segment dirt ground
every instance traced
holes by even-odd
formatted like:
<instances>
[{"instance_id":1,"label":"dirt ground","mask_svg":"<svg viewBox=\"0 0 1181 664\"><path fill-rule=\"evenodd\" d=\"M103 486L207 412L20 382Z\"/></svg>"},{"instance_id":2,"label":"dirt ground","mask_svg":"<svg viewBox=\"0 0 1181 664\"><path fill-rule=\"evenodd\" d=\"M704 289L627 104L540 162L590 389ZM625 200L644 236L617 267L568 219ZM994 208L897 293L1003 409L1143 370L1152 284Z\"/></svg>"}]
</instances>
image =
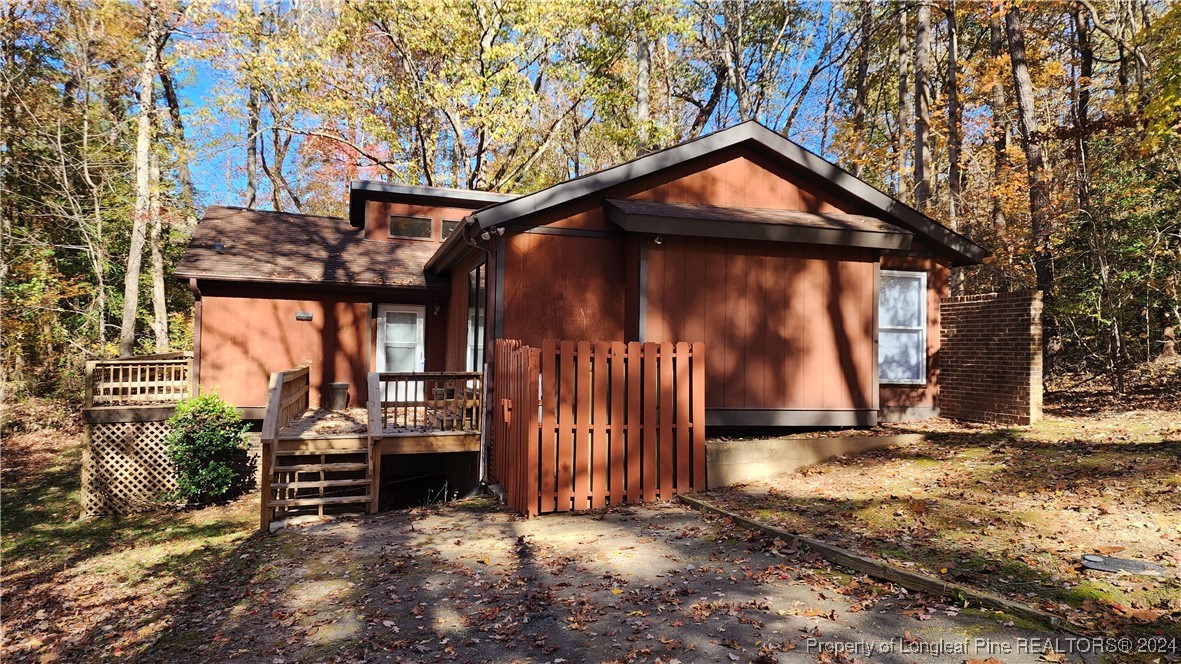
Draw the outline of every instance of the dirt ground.
<instances>
[{"instance_id":1,"label":"dirt ground","mask_svg":"<svg viewBox=\"0 0 1181 664\"><path fill-rule=\"evenodd\" d=\"M591 515L555 515L525 521L483 501L293 529L246 543L227 558L245 561L226 584L216 575L196 592L173 600L174 612L158 639L142 647L138 657L169 662L193 653L214 661L568 662L699 661L822 661L842 650L875 647L883 661L906 661L924 648L952 650L955 661L1008 647L1013 651L1004 661L1038 661L1037 645L1050 642L1053 633L1016 627L1006 617L966 611L837 571L810 557L766 551L761 543L747 541L677 505L659 505Z\"/></svg>"}]
</instances>

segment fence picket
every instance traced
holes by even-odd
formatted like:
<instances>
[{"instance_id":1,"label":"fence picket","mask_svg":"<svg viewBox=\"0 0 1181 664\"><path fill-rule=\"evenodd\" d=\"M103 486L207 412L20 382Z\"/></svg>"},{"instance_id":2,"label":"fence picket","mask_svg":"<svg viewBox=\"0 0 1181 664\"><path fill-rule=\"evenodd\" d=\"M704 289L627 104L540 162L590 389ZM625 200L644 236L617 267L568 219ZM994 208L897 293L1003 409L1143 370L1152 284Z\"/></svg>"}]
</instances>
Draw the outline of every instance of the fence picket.
<instances>
[{"instance_id":1,"label":"fence picket","mask_svg":"<svg viewBox=\"0 0 1181 664\"><path fill-rule=\"evenodd\" d=\"M675 489L676 493L688 492L691 486L690 477L691 455L689 426L690 406L690 383L689 344L685 342L678 342L675 347L676 406L675 410L676 464L676 478Z\"/></svg>"},{"instance_id":2,"label":"fence picket","mask_svg":"<svg viewBox=\"0 0 1181 664\"><path fill-rule=\"evenodd\" d=\"M541 488L541 510L545 512L557 510L556 496L557 488L555 473L557 466L557 423L556 419L557 373L557 344L553 341L545 341L542 347L541 369L542 391L542 418L540 456Z\"/></svg>"},{"instance_id":3,"label":"fence picket","mask_svg":"<svg viewBox=\"0 0 1181 664\"><path fill-rule=\"evenodd\" d=\"M610 380L609 363L610 345L604 341L594 344L592 373L593 383L591 460L591 508L595 509L603 507L606 503L606 484L608 480L607 462L608 428L608 391Z\"/></svg>"},{"instance_id":4,"label":"fence picket","mask_svg":"<svg viewBox=\"0 0 1181 664\"><path fill-rule=\"evenodd\" d=\"M612 342L610 346L610 425L608 461L610 471L609 488L611 505L621 505L625 496L624 485L626 458L626 380L625 367L626 345L620 342Z\"/></svg>"}]
</instances>

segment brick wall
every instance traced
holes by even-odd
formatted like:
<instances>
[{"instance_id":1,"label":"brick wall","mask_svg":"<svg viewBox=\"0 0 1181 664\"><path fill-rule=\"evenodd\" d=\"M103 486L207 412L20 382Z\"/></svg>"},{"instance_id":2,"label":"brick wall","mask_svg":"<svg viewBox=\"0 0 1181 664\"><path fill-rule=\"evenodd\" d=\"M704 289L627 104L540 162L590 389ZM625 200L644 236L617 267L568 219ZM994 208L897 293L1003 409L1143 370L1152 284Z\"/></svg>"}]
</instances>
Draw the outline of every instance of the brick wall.
<instances>
[{"instance_id":1,"label":"brick wall","mask_svg":"<svg viewBox=\"0 0 1181 664\"><path fill-rule=\"evenodd\" d=\"M1017 292L945 298L941 304L940 412L943 416L964 420L1019 425L1031 424L1042 418L1042 332L1041 328L1042 300L1040 292Z\"/></svg>"}]
</instances>

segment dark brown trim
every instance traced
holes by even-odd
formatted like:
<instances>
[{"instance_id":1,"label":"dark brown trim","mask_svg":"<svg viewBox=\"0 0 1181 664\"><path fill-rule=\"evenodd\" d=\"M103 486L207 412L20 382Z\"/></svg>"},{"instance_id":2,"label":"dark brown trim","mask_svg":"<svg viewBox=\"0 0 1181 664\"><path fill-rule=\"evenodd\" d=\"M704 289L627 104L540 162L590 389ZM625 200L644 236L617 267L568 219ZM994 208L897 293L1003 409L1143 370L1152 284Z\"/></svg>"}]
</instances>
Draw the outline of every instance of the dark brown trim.
<instances>
[{"instance_id":1,"label":"dark brown trim","mask_svg":"<svg viewBox=\"0 0 1181 664\"><path fill-rule=\"evenodd\" d=\"M193 355L191 369L191 384L195 389L191 391L195 394L199 393L200 383L202 325L202 297L197 278L190 278L187 283L194 298L194 322Z\"/></svg>"},{"instance_id":2,"label":"dark brown trim","mask_svg":"<svg viewBox=\"0 0 1181 664\"><path fill-rule=\"evenodd\" d=\"M433 295L449 292L449 284L445 282L427 286L372 284L349 282L300 280L272 278L254 278L226 275L195 274L178 272L175 276L179 278L199 280L199 282L225 284L241 283L306 288L314 290L330 290L347 291L351 293L418 293ZM248 294L240 297L250 297Z\"/></svg>"},{"instance_id":3,"label":"dark brown trim","mask_svg":"<svg viewBox=\"0 0 1181 664\"><path fill-rule=\"evenodd\" d=\"M503 339L504 329L505 305L505 288L504 284L505 274L506 238L502 236L497 239L495 254L495 263L496 279L494 304L493 339Z\"/></svg>"},{"instance_id":4,"label":"dark brown trim","mask_svg":"<svg viewBox=\"0 0 1181 664\"><path fill-rule=\"evenodd\" d=\"M682 217L674 214L639 214L625 211L610 201L605 201L604 208L607 218L629 232L701 237L857 247L876 249L905 249L910 246L912 234L899 228L893 231L861 230L848 228L827 228L780 223ZM814 215L822 220L822 215Z\"/></svg>"},{"instance_id":5,"label":"dark brown trim","mask_svg":"<svg viewBox=\"0 0 1181 664\"><path fill-rule=\"evenodd\" d=\"M391 199L410 199L419 204L439 204L450 207L467 207L475 209L516 198L516 195L482 191L423 186L403 185L383 182L358 180L350 183L349 208L349 221L352 226L360 228L365 226L365 203L370 200Z\"/></svg>"},{"instance_id":6,"label":"dark brown trim","mask_svg":"<svg viewBox=\"0 0 1181 664\"><path fill-rule=\"evenodd\" d=\"M873 299L872 314L872 355L871 359L872 369L872 402L874 409L880 409L880 394L881 390L880 381L879 354L879 297L881 282L881 262L880 257L873 263L873 291L871 295Z\"/></svg>"},{"instance_id":7,"label":"dark brown trim","mask_svg":"<svg viewBox=\"0 0 1181 664\"><path fill-rule=\"evenodd\" d=\"M165 421L174 414L176 409L175 403L170 405L144 406L114 406L86 408L82 410L83 420L88 423L146 422L151 421Z\"/></svg>"},{"instance_id":8,"label":"dark brown trim","mask_svg":"<svg viewBox=\"0 0 1181 664\"><path fill-rule=\"evenodd\" d=\"M608 239L615 239L623 236L623 233L616 231L609 231L589 229L566 228L542 226L534 226L520 232L531 234L563 236Z\"/></svg>"},{"instance_id":9,"label":"dark brown trim","mask_svg":"<svg viewBox=\"0 0 1181 664\"><path fill-rule=\"evenodd\" d=\"M878 421L878 411L874 409L823 410L773 409L715 409L706 409L706 427L739 426L829 427L852 426L875 426Z\"/></svg>"}]
</instances>

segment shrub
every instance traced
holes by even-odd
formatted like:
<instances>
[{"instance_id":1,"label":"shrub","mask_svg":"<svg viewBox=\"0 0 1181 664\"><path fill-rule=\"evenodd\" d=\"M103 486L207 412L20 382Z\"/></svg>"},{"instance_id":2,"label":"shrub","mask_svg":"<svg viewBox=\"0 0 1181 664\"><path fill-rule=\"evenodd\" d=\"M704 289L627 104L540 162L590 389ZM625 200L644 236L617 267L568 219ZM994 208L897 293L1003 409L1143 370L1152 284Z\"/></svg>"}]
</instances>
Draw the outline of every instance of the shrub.
<instances>
[{"instance_id":1,"label":"shrub","mask_svg":"<svg viewBox=\"0 0 1181 664\"><path fill-rule=\"evenodd\" d=\"M247 466L245 456L245 434L248 429L235 408L221 399L217 393L210 393L186 399L178 404L175 414L167 421L171 431L167 434L167 452L177 471L177 497L188 502L206 504L225 497L240 484Z\"/></svg>"}]
</instances>

